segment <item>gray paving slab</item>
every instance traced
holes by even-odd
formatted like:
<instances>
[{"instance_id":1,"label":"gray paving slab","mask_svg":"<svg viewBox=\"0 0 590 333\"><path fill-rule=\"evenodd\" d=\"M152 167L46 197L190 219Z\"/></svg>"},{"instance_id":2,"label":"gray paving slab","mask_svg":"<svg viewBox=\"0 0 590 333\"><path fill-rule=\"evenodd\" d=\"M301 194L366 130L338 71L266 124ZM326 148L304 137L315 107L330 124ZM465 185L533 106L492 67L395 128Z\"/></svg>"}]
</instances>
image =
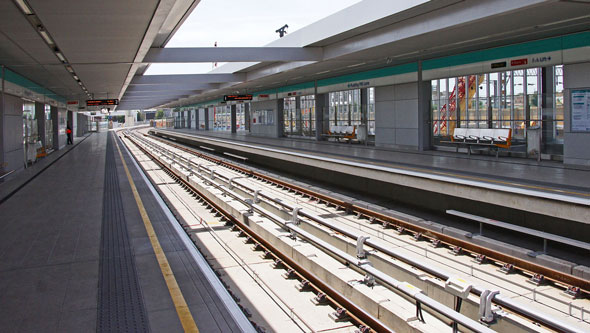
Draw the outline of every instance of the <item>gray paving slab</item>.
<instances>
[{"instance_id":1,"label":"gray paving slab","mask_svg":"<svg viewBox=\"0 0 590 333\"><path fill-rule=\"evenodd\" d=\"M99 133L89 137L76 148L70 151L0 204L0 297L0 332L84 332L97 330L99 265L102 226L107 133ZM202 280L202 276L165 216L129 160L128 164L161 243L192 313L201 331L236 331L234 324L227 322L229 316L211 289ZM149 325L152 331L183 331L133 197L116 150L115 156L123 214L128 223L128 231L141 287L142 297L148 308Z\"/></svg>"},{"instance_id":2,"label":"gray paving slab","mask_svg":"<svg viewBox=\"0 0 590 333\"><path fill-rule=\"evenodd\" d=\"M104 146L106 134L97 134L89 137L77 147L59 153L60 158L36 177L27 182L26 176L31 177L33 168L21 174L21 181L26 184L17 192L0 204L0 258L0 332L18 331L23 332L91 331L96 329L96 285L99 254L97 244L100 239L100 224L101 214L94 210L96 198L102 196L102 186L95 186L97 179L104 179ZM65 326L60 330L60 320L86 322L82 325ZM79 313L71 315L71 311L85 311L87 320ZM79 214L85 216L82 222L75 217Z\"/></svg>"}]
</instances>

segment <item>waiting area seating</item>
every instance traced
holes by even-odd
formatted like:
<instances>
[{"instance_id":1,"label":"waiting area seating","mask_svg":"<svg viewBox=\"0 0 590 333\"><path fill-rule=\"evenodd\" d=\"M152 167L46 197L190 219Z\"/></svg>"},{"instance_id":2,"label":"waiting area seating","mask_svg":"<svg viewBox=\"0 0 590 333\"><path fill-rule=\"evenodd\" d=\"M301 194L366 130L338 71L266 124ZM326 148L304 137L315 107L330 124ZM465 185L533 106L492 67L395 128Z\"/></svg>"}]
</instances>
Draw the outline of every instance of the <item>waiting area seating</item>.
<instances>
[{"instance_id":1,"label":"waiting area seating","mask_svg":"<svg viewBox=\"0 0 590 333\"><path fill-rule=\"evenodd\" d=\"M511 148L512 133L511 129L491 129L469 128L455 128L451 137L451 141L443 141L446 143L456 144L457 152L460 146L466 146L469 154L471 154L471 146L487 147L496 151L496 157L498 157L499 150L500 148L509 149Z\"/></svg>"},{"instance_id":2,"label":"waiting area seating","mask_svg":"<svg viewBox=\"0 0 590 333\"><path fill-rule=\"evenodd\" d=\"M349 141L347 142L351 142L351 140L356 139L356 125L352 126L330 126L330 128L328 132L328 134L324 134L323 136L327 137L336 138L339 142L340 140L341 139L345 139Z\"/></svg>"}]
</instances>

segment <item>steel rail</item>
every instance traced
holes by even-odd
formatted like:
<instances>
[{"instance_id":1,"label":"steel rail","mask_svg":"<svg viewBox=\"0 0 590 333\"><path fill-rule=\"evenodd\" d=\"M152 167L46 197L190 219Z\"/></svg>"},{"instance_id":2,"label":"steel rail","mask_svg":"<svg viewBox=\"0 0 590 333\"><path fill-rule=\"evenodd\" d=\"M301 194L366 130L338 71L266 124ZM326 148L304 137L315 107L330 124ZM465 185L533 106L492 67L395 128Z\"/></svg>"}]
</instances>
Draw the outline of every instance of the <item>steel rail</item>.
<instances>
[{"instance_id":1,"label":"steel rail","mask_svg":"<svg viewBox=\"0 0 590 333\"><path fill-rule=\"evenodd\" d=\"M380 271L369 265L362 265L357 258L353 257L298 227L291 224L277 216L268 212L264 208L254 204L253 207L258 213L272 220L286 230L292 230L297 234L327 251L329 255L334 255L373 276L407 296L429 307L444 316L476 332L495 332L474 320L456 311L420 292L411 292L418 289L412 286L406 287L410 284L400 282L388 275ZM246 200L235 194L223 189L221 190L246 205ZM221 189L220 185L215 187Z\"/></svg>"},{"instance_id":2,"label":"steel rail","mask_svg":"<svg viewBox=\"0 0 590 333\"><path fill-rule=\"evenodd\" d=\"M512 263L520 269L524 271L540 273L550 280L579 287L586 292L590 289L590 282L571 275L518 258L446 235L373 211L294 185L227 162L220 159L215 158L196 152L190 149L159 138L153 137L157 140L181 150L197 155L217 164L222 164L231 169L260 178L309 196L317 198L325 202L360 214L367 217L373 217L389 224L399 225L416 233L421 233L425 238L438 239L449 245L457 245L469 252L483 254L492 260L508 263ZM494 302L530 319L535 320L547 326L567 332L581 332L576 328L561 321L546 317L542 314L531 310L523 304L502 295L495 295ZM416 261L406 262L433 275L446 280L450 277L450 273L436 271ZM480 295L485 289L481 287L475 286L471 289L475 295ZM402 257L390 251L382 251L403 261ZM371 246L372 241L368 240L367 244ZM278 203L287 206L282 201ZM305 210L298 213L304 214ZM427 236L428 233L434 236Z\"/></svg>"},{"instance_id":3,"label":"steel rail","mask_svg":"<svg viewBox=\"0 0 590 333\"><path fill-rule=\"evenodd\" d=\"M171 174L176 175L175 178L189 188L200 197L204 199L207 203L228 220L240 228L287 265L297 271L300 275L311 283L333 300L336 305L345 308L349 313L353 319L362 325L365 325L378 332L390 332L391 328L388 327L376 318L358 306L306 269L299 264L256 233L250 228L214 202L209 199L189 182L179 176L170 168L163 163L156 157L138 144L134 142L138 148L160 166Z\"/></svg>"},{"instance_id":4,"label":"steel rail","mask_svg":"<svg viewBox=\"0 0 590 333\"><path fill-rule=\"evenodd\" d=\"M517 269L534 274L537 273L541 274L547 279L555 282L577 287L587 293L590 293L590 280L583 279L573 275L569 274L516 257L509 255L429 229L365 208L292 184L286 182L266 175L247 168L242 167L217 158L212 157L183 146L152 135L154 139L218 164L226 165L228 168L242 172L249 175L270 181L298 192L353 212L359 213L364 216L395 226L401 226L410 232L421 233L424 238L432 240L436 239L446 244L453 246L458 246L468 252L475 254L482 254L494 261L513 264Z\"/></svg>"}]
</instances>

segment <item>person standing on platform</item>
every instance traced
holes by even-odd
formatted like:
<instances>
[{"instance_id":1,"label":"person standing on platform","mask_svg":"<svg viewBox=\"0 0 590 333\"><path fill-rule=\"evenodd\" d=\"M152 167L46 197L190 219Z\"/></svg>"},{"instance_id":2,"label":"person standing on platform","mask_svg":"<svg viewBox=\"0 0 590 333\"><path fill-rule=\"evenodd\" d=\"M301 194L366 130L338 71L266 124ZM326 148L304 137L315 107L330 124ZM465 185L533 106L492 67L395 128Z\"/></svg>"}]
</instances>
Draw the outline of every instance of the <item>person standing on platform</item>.
<instances>
[{"instance_id":1,"label":"person standing on platform","mask_svg":"<svg viewBox=\"0 0 590 333\"><path fill-rule=\"evenodd\" d=\"M67 124L66 130L67 138L67 144L73 144L72 136L72 132L69 121Z\"/></svg>"}]
</instances>

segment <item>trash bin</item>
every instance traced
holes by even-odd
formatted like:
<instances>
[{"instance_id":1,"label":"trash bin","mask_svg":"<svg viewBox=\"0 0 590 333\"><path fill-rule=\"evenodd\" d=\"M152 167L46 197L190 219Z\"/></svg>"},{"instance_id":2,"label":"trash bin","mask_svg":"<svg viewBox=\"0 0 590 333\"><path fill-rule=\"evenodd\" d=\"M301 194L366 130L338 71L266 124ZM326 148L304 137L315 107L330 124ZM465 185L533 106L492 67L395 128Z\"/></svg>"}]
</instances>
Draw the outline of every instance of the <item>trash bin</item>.
<instances>
[{"instance_id":1,"label":"trash bin","mask_svg":"<svg viewBox=\"0 0 590 333\"><path fill-rule=\"evenodd\" d=\"M535 156L540 157L541 132L541 130L540 126L535 126L527 128L527 156Z\"/></svg>"},{"instance_id":2,"label":"trash bin","mask_svg":"<svg viewBox=\"0 0 590 333\"><path fill-rule=\"evenodd\" d=\"M363 143L366 142L367 138L367 129L365 125L360 125L356 130L356 136L358 141Z\"/></svg>"}]
</instances>

